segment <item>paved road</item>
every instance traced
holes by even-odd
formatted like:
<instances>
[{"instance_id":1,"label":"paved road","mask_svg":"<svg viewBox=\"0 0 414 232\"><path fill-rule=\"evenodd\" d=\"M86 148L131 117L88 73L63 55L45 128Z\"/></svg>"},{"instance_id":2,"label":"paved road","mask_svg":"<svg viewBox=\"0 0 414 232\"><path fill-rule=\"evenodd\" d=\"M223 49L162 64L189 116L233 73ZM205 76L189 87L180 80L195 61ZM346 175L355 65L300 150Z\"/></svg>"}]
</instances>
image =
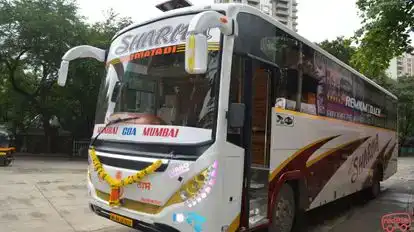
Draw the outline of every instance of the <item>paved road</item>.
<instances>
[{"instance_id":1,"label":"paved road","mask_svg":"<svg viewBox=\"0 0 414 232\"><path fill-rule=\"evenodd\" d=\"M308 217L312 228L310 231L315 232L347 232L351 231L358 232L383 232L381 224L381 218L383 215L397 212L407 212L413 215L414 205L414 158L405 158L399 158L398 167L398 172L387 180L381 183L382 187L380 196L377 199L368 201L362 194L357 194L330 204L325 207L310 212ZM414 227L410 230L414 231ZM398 230L394 232L400 232Z\"/></svg>"},{"instance_id":2,"label":"paved road","mask_svg":"<svg viewBox=\"0 0 414 232\"><path fill-rule=\"evenodd\" d=\"M42 158L17 157L12 166L8 167L0 167L0 231L9 232L26 232L30 231L55 232L111 231L128 232L132 230L95 215L90 212L87 203L86 176L86 167L87 165L85 161L72 161L59 158L49 158L49 160Z\"/></svg>"},{"instance_id":3,"label":"paved road","mask_svg":"<svg viewBox=\"0 0 414 232\"><path fill-rule=\"evenodd\" d=\"M95 215L89 211L87 204L86 177L86 162L66 160L61 158L40 158L18 157L12 167L0 167L0 231L15 232L39 231L46 232L132 232L133 230ZM399 172L390 179L383 183L383 188L381 196L375 200L367 202L357 196L352 197L327 206L318 211L314 211L309 214L309 219L311 226L310 232L343 232L347 231L376 232L382 231L380 225L380 219L383 214L413 209L414 193L414 159L402 158L399 162Z\"/></svg>"}]
</instances>

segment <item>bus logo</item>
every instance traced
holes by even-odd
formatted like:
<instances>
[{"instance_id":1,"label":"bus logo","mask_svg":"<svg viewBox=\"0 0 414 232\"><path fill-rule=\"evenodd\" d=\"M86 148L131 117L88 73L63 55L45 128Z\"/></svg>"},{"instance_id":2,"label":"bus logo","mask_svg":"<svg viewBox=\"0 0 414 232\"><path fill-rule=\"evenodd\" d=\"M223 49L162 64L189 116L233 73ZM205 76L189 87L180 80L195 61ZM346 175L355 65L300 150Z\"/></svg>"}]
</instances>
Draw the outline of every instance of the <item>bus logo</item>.
<instances>
[{"instance_id":1,"label":"bus logo","mask_svg":"<svg viewBox=\"0 0 414 232\"><path fill-rule=\"evenodd\" d=\"M153 185L149 182L139 182L137 183L138 189L147 190L151 190L152 186Z\"/></svg>"},{"instance_id":2,"label":"bus logo","mask_svg":"<svg viewBox=\"0 0 414 232\"><path fill-rule=\"evenodd\" d=\"M410 230L411 224L411 217L409 213L393 213L391 214L387 214L382 217L381 222L382 227L384 232L407 232Z\"/></svg>"},{"instance_id":3,"label":"bus logo","mask_svg":"<svg viewBox=\"0 0 414 232\"><path fill-rule=\"evenodd\" d=\"M282 114L276 114L276 125L280 126L284 126L293 127L294 125L294 120L293 116Z\"/></svg>"},{"instance_id":4,"label":"bus logo","mask_svg":"<svg viewBox=\"0 0 414 232\"><path fill-rule=\"evenodd\" d=\"M179 164L181 165L176 166L169 172L169 176L172 178L174 178L184 173L189 171L190 165L189 163L182 163L184 164Z\"/></svg>"}]
</instances>

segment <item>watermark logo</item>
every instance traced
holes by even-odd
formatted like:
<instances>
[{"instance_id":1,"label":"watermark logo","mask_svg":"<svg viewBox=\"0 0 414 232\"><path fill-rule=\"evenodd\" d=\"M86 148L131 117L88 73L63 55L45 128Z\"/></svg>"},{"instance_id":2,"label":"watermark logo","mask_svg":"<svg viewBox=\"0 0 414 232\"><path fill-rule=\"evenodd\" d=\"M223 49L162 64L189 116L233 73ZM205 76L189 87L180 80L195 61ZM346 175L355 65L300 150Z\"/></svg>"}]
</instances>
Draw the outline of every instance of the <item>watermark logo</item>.
<instances>
[{"instance_id":1,"label":"watermark logo","mask_svg":"<svg viewBox=\"0 0 414 232\"><path fill-rule=\"evenodd\" d=\"M184 164L180 164L172 168L172 169L169 173L170 178L174 178L184 173L189 171L190 165L189 163L182 163Z\"/></svg>"},{"instance_id":2,"label":"watermark logo","mask_svg":"<svg viewBox=\"0 0 414 232\"><path fill-rule=\"evenodd\" d=\"M407 232L410 230L411 226L411 221L412 221L411 217L409 213L393 213L391 214L387 214L383 216L382 215L381 224L384 232Z\"/></svg>"}]
</instances>

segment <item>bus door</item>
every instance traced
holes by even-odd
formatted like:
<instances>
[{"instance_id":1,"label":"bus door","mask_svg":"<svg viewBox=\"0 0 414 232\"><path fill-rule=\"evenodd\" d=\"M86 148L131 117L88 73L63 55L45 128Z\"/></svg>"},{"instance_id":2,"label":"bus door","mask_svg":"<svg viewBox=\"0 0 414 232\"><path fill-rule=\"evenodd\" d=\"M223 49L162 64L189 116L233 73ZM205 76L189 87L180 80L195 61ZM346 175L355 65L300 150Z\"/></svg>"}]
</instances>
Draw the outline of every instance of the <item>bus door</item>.
<instances>
[{"instance_id":1,"label":"bus door","mask_svg":"<svg viewBox=\"0 0 414 232\"><path fill-rule=\"evenodd\" d=\"M234 55L232 63L230 95L229 103L244 103L246 108L244 128L240 131L229 129L227 140L232 143L245 149L244 182L243 202L241 218L241 226L251 228L268 223L268 183L270 158L271 128L271 119L272 107L274 103L271 99L275 99L274 86L275 67L253 56L241 55Z\"/></svg>"},{"instance_id":2,"label":"bus door","mask_svg":"<svg viewBox=\"0 0 414 232\"><path fill-rule=\"evenodd\" d=\"M248 192L249 204L249 227L252 228L268 222L268 192L269 194L268 182L270 157L271 129L271 120L273 92L272 67L266 63L256 59L252 58L248 65L247 70L252 69L248 72L252 78L248 78L251 82L251 89L245 88L245 94L251 95L251 101L248 108L250 112L251 128L249 128L251 141L250 154L251 158L249 188Z\"/></svg>"},{"instance_id":3,"label":"bus door","mask_svg":"<svg viewBox=\"0 0 414 232\"><path fill-rule=\"evenodd\" d=\"M272 99L274 99L272 73L274 68L265 62L251 56L245 59L245 66L244 95L247 113L244 137L245 147L249 158L245 162L249 165L247 173L248 188L247 192L248 204L248 224L249 228L255 227L264 224L268 223L268 191L269 193L268 182L270 157L271 127Z\"/></svg>"}]
</instances>

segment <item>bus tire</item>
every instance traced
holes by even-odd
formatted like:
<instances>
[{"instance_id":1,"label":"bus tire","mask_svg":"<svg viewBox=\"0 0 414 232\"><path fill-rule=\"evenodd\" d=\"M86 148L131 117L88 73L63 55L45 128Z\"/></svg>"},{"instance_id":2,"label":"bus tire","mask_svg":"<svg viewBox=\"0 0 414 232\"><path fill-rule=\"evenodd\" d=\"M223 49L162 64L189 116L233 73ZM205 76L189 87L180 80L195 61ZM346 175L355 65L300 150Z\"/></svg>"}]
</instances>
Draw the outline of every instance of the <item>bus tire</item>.
<instances>
[{"instance_id":1,"label":"bus tire","mask_svg":"<svg viewBox=\"0 0 414 232\"><path fill-rule=\"evenodd\" d=\"M370 187L366 189L366 193L368 198L370 199L374 199L378 197L379 196L381 187L380 182L382 177L382 173L381 172L382 168L381 167L377 167L374 171L372 179L372 183Z\"/></svg>"},{"instance_id":2,"label":"bus tire","mask_svg":"<svg viewBox=\"0 0 414 232\"><path fill-rule=\"evenodd\" d=\"M272 221L271 226L272 232L291 232L293 228L296 214L296 208L295 195L293 189L289 184L285 183L278 194L273 206Z\"/></svg>"}]
</instances>

